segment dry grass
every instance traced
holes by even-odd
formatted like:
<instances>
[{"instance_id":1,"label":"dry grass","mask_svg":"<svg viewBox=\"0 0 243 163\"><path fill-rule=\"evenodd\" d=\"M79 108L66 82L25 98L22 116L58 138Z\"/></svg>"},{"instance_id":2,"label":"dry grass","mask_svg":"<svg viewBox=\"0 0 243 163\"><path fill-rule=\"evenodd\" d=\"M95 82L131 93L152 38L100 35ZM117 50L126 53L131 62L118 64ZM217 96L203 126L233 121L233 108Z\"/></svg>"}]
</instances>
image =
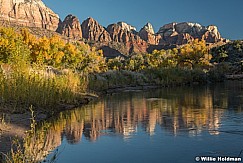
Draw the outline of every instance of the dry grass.
<instances>
[{"instance_id":1,"label":"dry grass","mask_svg":"<svg viewBox=\"0 0 243 163\"><path fill-rule=\"evenodd\" d=\"M37 68L27 68L23 70L17 69L12 68L9 72L0 71L0 99L1 107L9 106L7 107L13 109L9 111L16 111L20 108L28 108L30 105L47 110L50 109L55 109L62 104L72 104L76 103L82 97L80 93L86 90L86 86L85 81L82 81L80 76L71 72L65 74L57 75L53 73L49 73L45 71L45 68Z\"/></svg>"}]
</instances>

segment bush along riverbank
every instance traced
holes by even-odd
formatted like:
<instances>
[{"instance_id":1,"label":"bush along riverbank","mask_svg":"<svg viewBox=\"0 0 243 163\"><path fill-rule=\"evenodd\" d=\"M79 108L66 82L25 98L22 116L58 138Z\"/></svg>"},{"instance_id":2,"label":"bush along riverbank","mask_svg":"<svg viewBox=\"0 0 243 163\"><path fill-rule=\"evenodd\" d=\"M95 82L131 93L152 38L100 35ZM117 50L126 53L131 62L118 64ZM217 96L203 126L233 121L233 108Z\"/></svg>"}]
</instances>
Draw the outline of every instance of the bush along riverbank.
<instances>
[{"instance_id":1,"label":"bush along riverbank","mask_svg":"<svg viewBox=\"0 0 243 163\"><path fill-rule=\"evenodd\" d=\"M97 92L106 92L110 90L119 89L123 89L136 88L144 89L154 87L154 88L159 87L170 87L187 85L194 84L203 84L207 83L208 79L207 74L201 70L192 70L176 68L170 68L168 69L153 69L145 70L138 72L123 70L118 71L116 70L111 70L103 73L95 74L91 74L89 77L89 88Z\"/></svg>"}]
</instances>

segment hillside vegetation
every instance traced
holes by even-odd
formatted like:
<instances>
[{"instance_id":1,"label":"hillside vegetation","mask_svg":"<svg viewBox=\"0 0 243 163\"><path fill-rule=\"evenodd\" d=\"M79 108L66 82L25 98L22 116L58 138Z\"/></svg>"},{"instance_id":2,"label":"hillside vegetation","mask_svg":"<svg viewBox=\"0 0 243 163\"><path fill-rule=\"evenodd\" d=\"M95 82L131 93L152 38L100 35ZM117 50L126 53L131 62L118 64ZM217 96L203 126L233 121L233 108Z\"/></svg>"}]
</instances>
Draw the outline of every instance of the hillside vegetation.
<instances>
[{"instance_id":1,"label":"hillside vegetation","mask_svg":"<svg viewBox=\"0 0 243 163\"><path fill-rule=\"evenodd\" d=\"M216 63L220 65L225 65L223 66L227 67L227 71L224 73L237 74L242 73L243 69L243 41L238 40L236 41L230 42L224 45L216 47L211 50L213 57L214 58L210 61L213 63Z\"/></svg>"}]
</instances>

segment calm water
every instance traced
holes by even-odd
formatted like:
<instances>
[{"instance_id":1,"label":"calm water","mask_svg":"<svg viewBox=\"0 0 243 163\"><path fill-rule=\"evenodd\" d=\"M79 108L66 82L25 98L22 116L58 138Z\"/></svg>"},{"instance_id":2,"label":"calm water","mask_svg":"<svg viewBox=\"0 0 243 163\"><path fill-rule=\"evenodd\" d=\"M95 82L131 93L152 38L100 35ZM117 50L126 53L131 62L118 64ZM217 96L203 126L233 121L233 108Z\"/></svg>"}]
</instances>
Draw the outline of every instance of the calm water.
<instances>
[{"instance_id":1,"label":"calm water","mask_svg":"<svg viewBox=\"0 0 243 163\"><path fill-rule=\"evenodd\" d=\"M194 162L196 156L238 156L243 147L243 82L236 81L218 84L214 86L201 86L152 90L148 91L126 92L110 95L79 109L62 113L50 121L50 126L45 145L46 150L51 150L55 149L52 154L47 157L49 160L53 153L57 153L57 158L56 162L61 163L131 163L152 163L163 162L167 163Z\"/></svg>"}]
</instances>

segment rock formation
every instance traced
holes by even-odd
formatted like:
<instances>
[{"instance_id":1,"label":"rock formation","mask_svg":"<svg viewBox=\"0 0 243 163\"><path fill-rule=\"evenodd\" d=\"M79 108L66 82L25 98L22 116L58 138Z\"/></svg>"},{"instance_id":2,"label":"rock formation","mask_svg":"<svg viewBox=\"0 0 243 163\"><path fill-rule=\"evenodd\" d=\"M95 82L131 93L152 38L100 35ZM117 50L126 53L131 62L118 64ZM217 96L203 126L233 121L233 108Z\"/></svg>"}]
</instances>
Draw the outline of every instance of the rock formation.
<instances>
[{"instance_id":1,"label":"rock formation","mask_svg":"<svg viewBox=\"0 0 243 163\"><path fill-rule=\"evenodd\" d=\"M151 24L149 23L148 23L139 31L138 35L139 35L141 39L145 40L148 44L157 45L159 44L159 40L161 39L161 35L155 34L154 30Z\"/></svg>"},{"instance_id":2,"label":"rock formation","mask_svg":"<svg viewBox=\"0 0 243 163\"><path fill-rule=\"evenodd\" d=\"M83 22L81 26L82 30L83 38L90 42L99 49L105 49L104 54L106 56L111 56L113 51L117 53L113 55L119 55L123 54L128 55L132 53L142 52L146 52L147 46L147 45L146 41L142 40L139 36L135 34L136 32L134 27L123 22L120 22L116 24L112 24L105 28L98 23L97 21L92 18L88 18Z\"/></svg>"},{"instance_id":3,"label":"rock formation","mask_svg":"<svg viewBox=\"0 0 243 163\"><path fill-rule=\"evenodd\" d=\"M202 39L204 39L206 42L211 43L216 43L224 40L221 36L216 26L211 26L213 25L207 27L207 31L203 34Z\"/></svg>"},{"instance_id":4,"label":"rock formation","mask_svg":"<svg viewBox=\"0 0 243 163\"><path fill-rule=\"evenodd\" d=\"M98 46L97 42L95 45L102 49L105 45L107 54L111 55L108 46L113 51L118 51L123 54L128 55L133 53L146 52L151 51L154 49L161 49L171 47L175 47L173 45L182 45L187 43L195 39L202 39L209 43L214 43L218 42L223 41L218 31L216 26L210 26L206 27L196 23L190 23L186 22L182 23L173 23L167 24L160 28L156 34L154 31L152 25L148 23L138 32L136 32L136 28L128 24L123 22L119 22L116 24L110 24L106 29L99 24L98 22L91 18L89 18L82 23L83 37L89 41L100 42Z\"/></svg>"},{"instance_id":5,"label":"rock formation","mask_svg":"<svg viewBox=\"0 0 243 163\"><path fill-rule=\"evenodd\" d=\"M11 22L16 23L20 25L31 27L38 27L55 31L58 27L59 21L59 16L52 11L52 10L45 6L45 4L40 0L0 0L0 19Z\"/></svg>"},{"instance_id":6,"label":"rock formation","mask_svg":"<svg viewBox=\"0 0 243 163\"><path fill-rule=\"evenodd\" d=\"M81 26L82 30L83 38L87 39L88 41L92 41L107 42L111 41L110 35L109 34L105 29L104 27L100 25L97 21L92 18L89 18L87 19L83 22Z\"/></svg>"},{"instance_id":7,"label":"rock formation","mask_svg":"<svg viewBox=\"0 0 243 163\"><path fill-rule=\"evenodd\" d=\"M118 22L117 24L122 27L123 30L126 30L135 34L137 33L136 30L136 28L135 27L128 24L124 22Z\"/></svg>"},{"instance_id":8,"label":"rock formation","mask_svg":"<svg viewBox=\"0 0 243 163\"><path fill-rule=\"evenodd\" d=\"M78 18L77 17L72 15L68 15L60 25L57 30L57 32L72 39L78 39L82 38L82 32L81 25Z\"/></svg>"},{"instance_id":9,"label":"rock formation","mask_svg":"<svg viewBox=\"0 0 243 163\"><path fill-rule=\"evenodd\" d=\"M180 45L185 44L194 39L202 39L209 43L214 43L218 42L223 41L223 40L220 35L216 26L211 26L213 25L206 27L201 25L197 23L194 23L184 22L182 23L173 23L167 24L160 28L158 34L161 35L162 39L161 39L159 44L175 44Z\"/></svg>"},{"instance_id":10,"label":"rock formation","mask_svg":"<svg viewBox=\"0 0 243 163\"><path fill-rule=\"evenodd\" d=\"M137 35L133 33L133 32L123 28L123 27L117 24L112 24L107 27L107 30L111 37L112 41L120 43L123 43L130 54L136 52L134 53L141 52L146 52L147 47L147 43Z\"/></svg>"}]
</instances>

